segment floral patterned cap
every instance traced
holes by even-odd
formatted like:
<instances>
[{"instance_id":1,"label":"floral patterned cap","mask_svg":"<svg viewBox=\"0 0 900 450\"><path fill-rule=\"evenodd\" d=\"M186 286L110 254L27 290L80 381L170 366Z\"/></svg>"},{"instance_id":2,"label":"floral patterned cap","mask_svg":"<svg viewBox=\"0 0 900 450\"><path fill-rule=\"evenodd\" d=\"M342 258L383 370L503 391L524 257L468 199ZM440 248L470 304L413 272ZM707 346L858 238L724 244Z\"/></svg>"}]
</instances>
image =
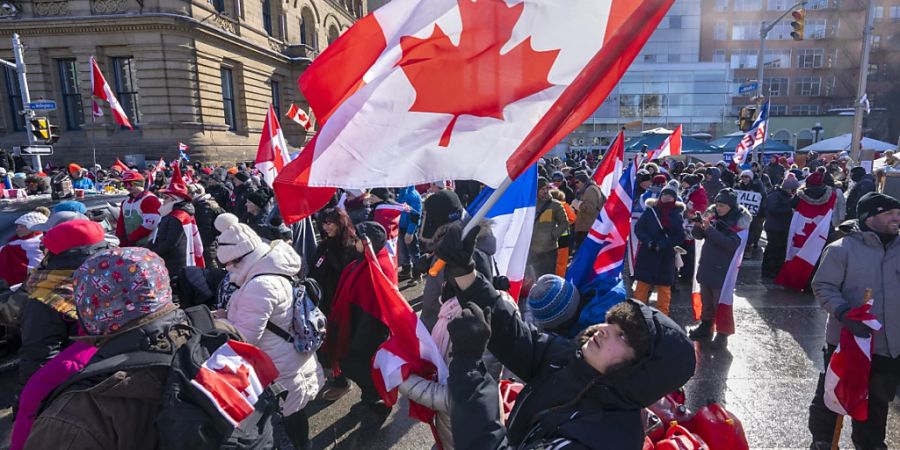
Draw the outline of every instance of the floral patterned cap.
<instances>
[{"instance_id":1,"label":"floral patterned cap","mask_svg":"<svg viewBox=\"0 0 900 450\"><path fill-rule=\"evenodd\" d=\"M105 250L90 257L74 272L74 296L78 315L85 331L91 335L110 335L120 330L128 323L173 305L169 276L163 260L155 253L147 249L136 247L128 247Z\"/></svg>"}]
</instances>

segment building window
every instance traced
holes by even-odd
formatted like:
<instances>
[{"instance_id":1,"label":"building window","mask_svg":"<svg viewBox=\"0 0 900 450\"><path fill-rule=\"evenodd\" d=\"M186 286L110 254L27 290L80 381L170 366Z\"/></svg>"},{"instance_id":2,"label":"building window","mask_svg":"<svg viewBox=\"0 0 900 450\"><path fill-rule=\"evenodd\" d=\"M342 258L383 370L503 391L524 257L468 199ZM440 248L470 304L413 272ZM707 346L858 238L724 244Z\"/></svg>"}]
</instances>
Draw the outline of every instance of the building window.
<instances>
[{"instance_id":1,"label":"building window","mask_svg":"<svg viewBox=\"0 0 900 450\"><path fill-rule=\"evenodd\" d=\"M263 27L266 32L269 36L273 36L272 16L271 1L269 0L262 0L262 13Z\"/></svg>"},{"instance_id":2,"label":"building window","mask_svg":"<svg viewBox=\"0 0 900 450\"><path fill-rule=\"evenodd\" d=\"M799 77L795 79L795 95L802 96L816 96L820 95L821 81L821 77Z\"/></svg>"},{"instance_id":3,"label":"building window","mask_svg":"<svg viewBox=\"0 0 900 450\"><path fill-rule=\"evenodd\" d=\"M785 144L790 145L791 135L790 131L784 130L778 130L772 137L773 140ZM775 105L770 105L770 113L771 111L771 107ZM779 106L784 106L783 104Z\"/></svg>"},{"instance_id":4,"label":"building window","mask_svg":"<svg viewBox=\"0 0 900 450\"><path fill-rule=\"evenodd\" d=\"M727 21L716 21L714 29L714 40L728 40L727 33Z\"/></svg>"},{"instance_id":5,"label":"building window","mask_svg":"<svg viewBox=\"0 0 900 450\"><path fill-rule=\"evenodd\" d=\"M670 16L669 19L668 27L671 29L681 29L682 27L682 16Z\"/></svg>"},{"instance_id":6,"label":"building window","mask_svg":"<svg viewBox=\"0 0 900 450\"><path fill-rule=\"evenodd\" d=\"M798 68L820 68L823 66L824 54L824 49L797 49L798 61Z\"/></svg>"},{"instance_id":7,"label":"building window","mask_svg":"<svg viewBox=\"0 0 900 450\"><path fill-rule=\"evenodd\" d=\"M733 50L730 61L731 61L731 69L752 69L757 67L758 50L754 49Z\"/></svg>"},{"instance_id":8,"label":"building window","mask_svg":"<svg viewBox=\"0 0 900 450\"><path fill-rule=\"evenodd\" d=\"M236 101L235 102L234 92L233 73L232 68L222 67L221 72L221 80L223 100L224 118L229 131L237 131L237 126Z\"/></svg>"},{"instance_id":9,"label":"building window","mask_svg":"<svg viewBox=\"0 0 900 450\"><path fill-rule=\"evenodd\" d=\"M759 22L747 21L735 21L732 25L732 40L755 40L759 38Z\"/></svg>"},{"instance_id":10,"label":"building window","mask_svg":"<svg viewBox=\"0 0 900 450\"><path fill-rule=\"evenodd\" d=\"M216 11L219 13L223 13L225 10L225 1L223 0L211 0L211 3Z\"/></svg>"},{"instance_id":11,"label":"building window","mask_svg":"<svg viewBox=\"0 0 900 450\"><path fill-rule=\"evenodd\" d=\"M712 57L712 62L727 62L726 53L727 52L723 49L716 49L713 54Z\"/></svg>"},{"instance_id":12,"label":"building window","mask_svg":"<svg viewBox=\"0 0 900 450\"><path fill-rule=\"evenodd\" d=\"M875 48L880 48L881 44L881 36L879 35L872 35L872 47Z\"/></svg>"},{"instance_id":13,"label":"building window","mask_svg":"<svg viewBox=\"0 0 900 450\"><path fill-rule=\"evenodd\" d=\"M715 11L727 11L729 6L729 0L715 0Z\"/></svg>"},{"instance_id":14,"label":"building window","mask_svg":"<svg viewBox=\"0 0 900 450\"><path fill-rule=\"evenodd\" d=\"M641 95L620 95L619 100L620 113L622 117L633 118L640 117L641 111Z\"/></svg>"},{"instance_id":15,"label":"building window","mask_svg":"<svg viewBox=\"0 0 900 450\"><path fill-rule=\"evenodd\" d=\"M879 68L878 64L869 64L867 73L867 77L873 79L878 79L879 72Z\"/></svg>"},{"instance_id":16,"label":"building window","mask_svg":"<svg viewBox=\"0 0 900 450\"><path fill-rule=\"evenodd\" d=\"M57 60L60 83L67 128L69 130L79 130L84 123L84 115L77 71L76 61L73 57L72 59L61 59Z\"/></svg>"},{"instance_id":17,"label":"building window","mask_svg":"<svg viewBox=\"0 0 900 450\"><path fill-rule=\"evenodd\" d=\"M280 82L273 80L270 82L271 90L272 102L273 108L277 117L281 117L281 105Z\"/></svg>"},{"instance_id":18,"label":"building window","mask_svg":"<svg viewBox=\"0 0 900 450\"><path fill-rule=\"evenodd\" d=\"M783 116L787 115L787 105L770 105L769 110L769 114L772 116Z\"/></svg>"},{"instance_id":19,"label":"building window","mask_svg":"<svg viewBox=\"0 0 900 450\"><path fill-rule=\"evenodd\" d=\"M363 9L363 5L361 0L356 0L355 5L355 13L357 18L362 18L364 13Z\"/></svg>"},{"instance_id":20,"label":"building window","mask_svg":"<svg viewBox=\"0 0 900 450\"><path fill-rule=\"evenodd\" d=\"M788 0L768 0L767 9L771 11L783 11L787 9L787 7L791 5Z\"/></svg>"},{"instance_id":21,"label":"building window","mask_svg":"<svg viewBox=\"0 0 900 450\"><path fill-rule=\"evenodd\" d=\"M805 6L806 9L815 10L820 10L828 8L828 0L808 0Z\"/></svg>"},{"instance_id":22,"label":"building window","mask_svg":"<svg viewBox=\"0 0 900 450\"><path fill-rule=\"evenodd\" d=\"M328 44L330 45L335 41L338 39L340 34L336 26L332 26L329 28L328 35Z\"/></svg>"},{"instance_id":23,"label":"building window","mask_svg":"<svg viewBox=\"0 0 900 450\"><path fill-rule=\"evenodd\" d=\"M900 22L900 6L891 6L889 12L889 16L891 20L891 22Z\"/></svg>"},{"instance_id":24,"label":"building window","mask_svg":"<svg viewBox=\"0 0 900 450\"><path fill-rule=\"evenodd\" d=\"M771 97L788 96L788 91L789 79L785 77L764 78L763 95L767 94Z\"/></svg>"},{"instance_id":25,"label":"building window","mask_svg":"<svg viewBox=\"0 0 900 450\"><path fill-rule=\"evenodd\" d=\"M643 55L643 62L656 62L656 55L650 54L647 54Z\"/></svg>"},{"instance_id":26,"label":"building window","mask_svg":"<svg viewBox=\"0 0 900 450\"><path fill-rule=\"evenodd\" d=\"M776 49L774 50L766 50L764 54L764 64L766 68L786 68L790 67L791 57L791 49Z\"/></svg>"},{"instance_id":27,"label":"building window","mask_svg":"<svg viewBox=\"0 0 900 450\"><path fill-rule=\"evenodd\" d=\"M666 115L666 96L661 94L642 95L642 114L646 117L660 117Z\"/></svg>"},{"instance_id":28,"label":"building window","mask_svg":"<svg viewBox=\"0 0 900 450\"><path fill-rule=\"evenodd\" d=\"M826 36L826 19L812 19L810 20L806 20L804 34L806 39L824 39Z\"/></svg>"},{"instance_id":29,"label":"building window","mask_svg":"<svg viewBox=\"0 0 900 450\"><path fill-rule=\"evenodd\" d=\"M879 23L877 22L882 22L884 17L884 7L880 6L876 6L874 9L874 22Z\"/></svg>"},{"instance_id":30,"label":"building window","mask_svg":"<svg viewBox=\"0 0 900 450\"><path fill-rule=\"evenodd\" d=\"M735 0L734 11L758 11L762 9L762 0Z\"/></svg>"},{"instance_id":31,"label":"building window","mask_svg":"<svg viewBox=\"0 0 900 450\"><path fill-rule=\"evenodd\" d=\"M13 131L21 131L25 129L25 121L24 116L19 113L23 107L21 94L19 89L18 78L16 71L9 67L5 67L5 83Z\"/></svg>"},{"instance_id":32,"label":"building window","mask_svg":"<svg viewBox=\"0 0 900 450\"><path fill-rule=\"evenodd\" d=\"M304 8L301 14L300 29L300 34L301 44L305 45L314 50L318 50L316 24L312 11L308 8Z\"/></svg>"},{"instance_id":33,"label":"building window","mask_svg":"<svg viewBox=\"0 0 900 450\"><path fill-rule=\"evenodd\" d=\"M818 105L795 105L792 109L792 114L795 115L803 116L818 115ZM798 135L798 142L800 138L800 135Z\"/></svg>"},{"instance_id":34,"label":"building window","mask_svg":"<svg viewBox=\"0 0 900 450\"><path fill-rule=\"evenodd\" d=\"M773 28L768 35L768 39L775 40L791 40L793 39L791 35L793 29L790 25L790 20L785 20L776 24Z\"/></svg>"},{"instance_id":35,"label":"building window","mask_svg":"<svg viewBox=\"0 0 900 450\"><path fill-rule=\"evenodd\" d=\"M117 57L112 59L115 78L115 83L116 95L127 116L132 124L140 123L139 102L135 60L131 57Z\"/></svg>"},{"instance_id":36,"label":"building window","mask_svg":"<svg viewBox=\"0 0 900 450\"><path fill-rule=\"evenodd\" d=\"M808 130L803 130L797 133L795 149L801 149L806 147L812 144L814 137L812 131ZM800 106L796 106L793 108L794 114L797 114L798 109L802 109L808 106L814 106L812 105L804 105Z\"/></svg>"}]
</instances>

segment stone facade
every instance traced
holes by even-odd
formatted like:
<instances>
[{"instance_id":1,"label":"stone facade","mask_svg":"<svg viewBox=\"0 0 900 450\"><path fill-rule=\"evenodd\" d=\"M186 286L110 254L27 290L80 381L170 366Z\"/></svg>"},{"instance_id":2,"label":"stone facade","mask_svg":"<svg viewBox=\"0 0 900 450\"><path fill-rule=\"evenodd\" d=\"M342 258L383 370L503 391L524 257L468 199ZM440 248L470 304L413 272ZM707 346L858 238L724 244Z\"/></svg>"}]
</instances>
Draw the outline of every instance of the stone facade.
<instances>
[{"instance_id":1,"label":"stone facade","mask_svg":"<svg viewBox=\"0 0 900 450\"><path fill-rule=\"evenodd\" d=\"M92 162L96 149L96 160L104 166L124 155L143 155L148 160L164 157L168 160L178 156L178 141L189 145L192 159L214 162L248 161L254 159L268 105L274 101L289 145L296 151L313 135L284 116L292 102L306 110L308 106L295 82L314 57L367 11L363 0L35 0L15 3L16 14L0 22L0 57L12 61L11 34L16 31L24 44L30 99L55 99L59 109L46 114L59 129L60 140L55 145L51 163ZM27 143L25 132L16 114L21 107L14 71L0 74L0 146L6 148ZM135 132L115 125L106 102L98 100L105 115L92 121L92 111L89 57L93 56L135 125ZM226 71L230 76L233 88L228 92Z\"/></svg>"}]
</instances>

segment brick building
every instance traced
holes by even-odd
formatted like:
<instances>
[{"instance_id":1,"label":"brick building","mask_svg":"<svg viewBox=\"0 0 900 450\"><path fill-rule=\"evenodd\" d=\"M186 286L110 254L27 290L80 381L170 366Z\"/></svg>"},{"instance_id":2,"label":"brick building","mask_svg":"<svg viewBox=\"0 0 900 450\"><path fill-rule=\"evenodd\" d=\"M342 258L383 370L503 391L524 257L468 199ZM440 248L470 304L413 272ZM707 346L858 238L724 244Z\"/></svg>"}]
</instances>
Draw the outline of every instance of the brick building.
<instances>
[{"instance_id":1,"label":"brick building","mask_svg":"<svg viewBox=\"0 0 900 450\"><path fill-rule=\"evenodd\" d=\"M295 82L314 57L368 10L361 0L36 0L28 2L5 2L0 13L0 57L12 61L11 34L17 31L26 47L25 58L31 99L55 99L59 109L48 114L51 122L58 125L61 137L50 160L57 164L74 160L89 163L95 148L98 162L108 165L116 156L133 155L173 158L178 154L178 141L190 145L189 154L207 161L249 160L254 157L266 111L271 101L278 113L289 145L300 148L310 136L301 127L283 118L291 102L308 108ZM25 125L20 115L21 99L14 72L8 68L0 78L0 147L26 144ZM106 114L94 121L91 114L90 56L94 56L135 127L134 132L114 124L106 104L101 103Z\"/></svg>"}]
</instances>

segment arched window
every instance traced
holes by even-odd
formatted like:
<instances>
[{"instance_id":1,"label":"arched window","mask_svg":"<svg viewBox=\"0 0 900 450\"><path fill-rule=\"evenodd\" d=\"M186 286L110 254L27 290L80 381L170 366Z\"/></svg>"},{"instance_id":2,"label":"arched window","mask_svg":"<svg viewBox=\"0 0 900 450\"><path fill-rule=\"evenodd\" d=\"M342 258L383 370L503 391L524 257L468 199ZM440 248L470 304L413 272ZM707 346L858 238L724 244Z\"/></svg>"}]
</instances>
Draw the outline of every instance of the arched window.
<instances>
[{"instance_id":1,"label":"arched window","mask_svg":"<svg viewBox=\"0 0 900 450\"><path fill-rule=\"evenodd\" d=\"M312 11L308 8L303 8L300 21L300 43L309 47L314 50L318 50L317 35L316 23Z\"/></svg>"},{"instance_id":2,"label":"arched window","mask_svg":"<svg viewBox=\"0 0 900 450\"><path fill-rule=\"evenodd\" d=\"M780 142L789 145L791 144L791 135L790 131L786 130L779 130L774 134L772 140Z\"/></svg>"},{"instance_id":3,"label":"arched window","mask_svg":"<svg viewBox=\"0 0 900 450\"><path fill-rule=\"evenodd\" d=\"M328 44L331 45L334 41L338 39L339 35L339 31L337 27L333 25L329 27L328 34Z\"/></svg>"},{"instance_id":4,"label":"arched window","mask_svg":"<svg viewBox=\"0 0 900 450\"><path fill-rule=\"evenodd\" d=\"M356 15L357 18L362 18L364 13L363 9L363 5L361 0L356 0L355 2L354 11Z\"/></svg>"},{"instance_id":5,"label":"arched window","mask_svg":"<svg viewBox=\"0 0 900 450\"><path fill-rule=\"evenodd\" d=\"M802 130L797 134L796 149L801 151L805 147L813 144L813 139L814 137L812 131L808 130Z\"/></svg>"}]
</instances>

